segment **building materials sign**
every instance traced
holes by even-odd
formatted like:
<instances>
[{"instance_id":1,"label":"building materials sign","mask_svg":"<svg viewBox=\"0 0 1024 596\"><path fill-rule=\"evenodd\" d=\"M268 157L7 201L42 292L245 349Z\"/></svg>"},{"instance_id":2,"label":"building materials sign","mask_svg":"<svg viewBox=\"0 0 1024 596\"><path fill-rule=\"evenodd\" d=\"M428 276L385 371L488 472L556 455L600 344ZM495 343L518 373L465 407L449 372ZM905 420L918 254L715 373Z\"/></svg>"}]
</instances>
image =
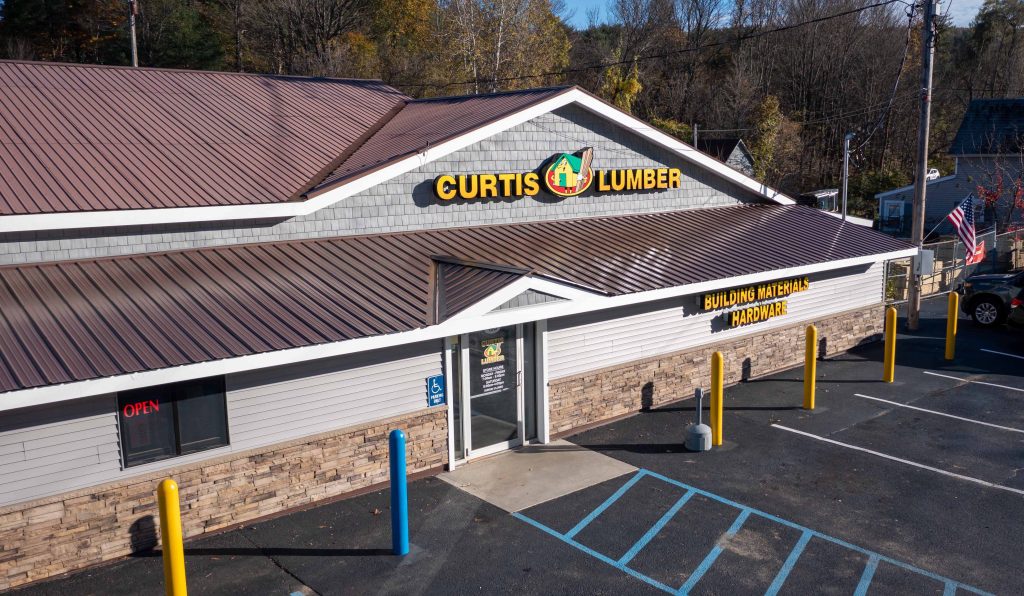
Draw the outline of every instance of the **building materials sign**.
<instances>
[{"instance_id":1,"label":"building materials sign","mask_svg":"<svg viewBox=\"0 0 1024 596\"><path fill-rule=\"evenodd\" d=\"M595 170L591 167L594 150L588 147L572 154L564 153L555 156L537 171L520 173L480 174L457 175L443 174L436 177L433 186L435 197L445 201L456 199L471 200L493 198L516 198L539 195L542 189L558 197L575 197L592 188L598 193L675 189L681 187L681 171L677 168L652 168L617 170Z\"/></svg>"},{"instance_id":2,"label":"building materials sign","mask_svg":"<svg viewBox=\"0 0 1024 596\"><path fill-rule=\"evenodd\" d=\"M700 299L704 311L712 311L750 304L761 303L749 307L730 310L723 315L726 328L733 328L763 321L788 314L788 301L776 299L807 290L809 286L809 279L805 277L794 278L703 294Z\"/></svg>"}]
</instances>

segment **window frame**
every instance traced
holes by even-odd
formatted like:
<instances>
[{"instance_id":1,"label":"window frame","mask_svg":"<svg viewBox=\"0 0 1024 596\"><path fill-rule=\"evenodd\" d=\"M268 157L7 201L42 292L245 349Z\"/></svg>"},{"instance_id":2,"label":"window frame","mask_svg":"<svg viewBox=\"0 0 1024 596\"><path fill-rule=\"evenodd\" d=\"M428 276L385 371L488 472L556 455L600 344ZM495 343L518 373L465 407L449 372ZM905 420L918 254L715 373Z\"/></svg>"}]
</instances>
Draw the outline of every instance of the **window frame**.
<instances>
[{"instance_id":1,"label":"window frame","mask_svg":"<svg viewBox=\"0 0 1024 596\"><path fill-rule=\"evenodd\" d=\"M182 457L191 456L208 451L224 448L231 445L230 426L226 395L226 376L217 376L120 391L116 395L121 469L133 468ZM130 394L144 394L145 391L167 391L170 396L168 400L171 410L173 445L173 453L161 457L129 462L126 426L127 419L124 415L123 396ZM185 397L187 388L194 385L204 385L208 383L217 383L219 396L218 405L223 409L223 442L202 449L182 452L181 419L179 413L179 402Z\"/></svg>"}]
</instances>

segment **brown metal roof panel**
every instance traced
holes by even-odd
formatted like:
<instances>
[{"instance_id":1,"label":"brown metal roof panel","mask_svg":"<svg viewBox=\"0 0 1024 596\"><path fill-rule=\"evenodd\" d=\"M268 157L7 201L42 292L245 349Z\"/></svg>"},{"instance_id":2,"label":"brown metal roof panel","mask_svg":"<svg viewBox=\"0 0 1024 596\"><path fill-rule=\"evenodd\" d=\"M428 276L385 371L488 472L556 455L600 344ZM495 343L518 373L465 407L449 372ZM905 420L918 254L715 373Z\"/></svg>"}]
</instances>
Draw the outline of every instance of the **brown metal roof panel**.
<instances>
[{"instance_id":1,"label":"brown metal roof panel","mask_svg":"<svg viewBox=\"0 0 1024 596\"><path fill-rule=\"evenodd\" d=\"M82 324L71 306L67 303L68 296L53 285L49 275L44 275L43 271L51 274L56 268L45 269L23 269L23 283L14 282L13 275L10 281L12 291L24 301L29 301L46 305L48 313L54 324L67 338L76 351L70 358L63 359L73 361L81 355L83 361L79 365L99 376L108 376L120 373L120 367L111 360L104 345L96 341L91 330Z\"/></svg>"},{"instance_id":2,"label":"brown metal roof panel","mask_svg":"<svg viewBox=\"0 0 1024 596\"><path fill-rule=\"evenodd\" d=\"M23 183L9 185L0 201L0 215L158 207L180 207L278 202L290 199L358 137L406 96L378 82L315 79L16 62L0 62L0 118L10 122L3 134L17 146L22 165L8 173ZM76 159L74 147L89 144L92 161ZM38 149L30 155L23 150L26 144Z\"/></svg>"},{"instance_id":3,"label":"brown metal roof panel","mask_svg":"<svg viewBox=\"0 0 1024 596\"><path fill-rule=\"evenodd\" d=\"M311 189L310 196L320 193L348 179L430 146L473 130L497 119L511 114L566 91L568 87L560 87L468 96L411 101L319 184Z\"/></svg>"},{"instance_id":4,"label":"brown metal roof panel","mask_svg":"<svg viewBox=\"0 0 1024 596\"><path fill-rule=\"evenodd\" d=\"M86 261L61 264L60 268L84 297L79 311L84 320L94 324L107 324L116 332L117 336L134 355L141 359L145 368L158 368L184 364L190 361L176 343L168 338L165 332L125 294L122 288L112 285L109 280L94 263ZM124 370L131 370L129 364L123 364ZM91 311L84 306L91 306Z\"/></svg>"},{"instance_id":5,"label":"brown metal roof panel","mask_svg":"<svg viewBox=\"0 0 1024 596\"><path fill-rule=\"evenodd\" d=\"M460 312L487 296L515 282L523 277L523 273L518 273L443 262L438 264L438 278L439 316L443 320Z\"/></svg>"},{"instance_id":6,"label":"brown metal roof panel","mask_svg":"<svg viewBox=\"0 0 1024 596\"><path fill-rule=\"evenodd\" d=\"M12 282L11 278L19 275L18 271L11 271L9 275L4 275L0 287L0 303L5 306L1 309L4 317L8 322L11 339L8 343L14 344L21 353L13 352L4 356L19 367L13 370L16 378L32 378L47 384L55 384L69 381L75 378L89 378L89 376L79 376L83 371L70 371L60 359L73 348L64 341L58 341L55 346L47 341L59 339L48 337L46 331L52 329L52 321L44 311L41 303L26 304L16 298L11 286Z\"/></svg>"}]
</instances>

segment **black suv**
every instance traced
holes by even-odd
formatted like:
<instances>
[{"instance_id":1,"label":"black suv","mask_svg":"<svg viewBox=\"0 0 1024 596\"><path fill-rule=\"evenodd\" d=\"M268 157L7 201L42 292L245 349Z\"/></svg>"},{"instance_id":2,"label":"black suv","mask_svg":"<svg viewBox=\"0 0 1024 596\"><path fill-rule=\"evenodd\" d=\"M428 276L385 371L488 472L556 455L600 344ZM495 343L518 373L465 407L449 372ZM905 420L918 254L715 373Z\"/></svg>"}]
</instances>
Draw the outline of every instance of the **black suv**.
<instances>
[{"instance_id":1,"label":"black suv","mask_svg":"<svg viewBox=\"0 0 1024 596\"><path fill-rule=\"evenodd\" d=\"M978 274L969 276L962 285L961 309L978 324L984 326L992 326L1003 322L1010 311L1010 303L1024 287L1024 271L1010 273L994 274Z\"/></svg>"}]
</instances>

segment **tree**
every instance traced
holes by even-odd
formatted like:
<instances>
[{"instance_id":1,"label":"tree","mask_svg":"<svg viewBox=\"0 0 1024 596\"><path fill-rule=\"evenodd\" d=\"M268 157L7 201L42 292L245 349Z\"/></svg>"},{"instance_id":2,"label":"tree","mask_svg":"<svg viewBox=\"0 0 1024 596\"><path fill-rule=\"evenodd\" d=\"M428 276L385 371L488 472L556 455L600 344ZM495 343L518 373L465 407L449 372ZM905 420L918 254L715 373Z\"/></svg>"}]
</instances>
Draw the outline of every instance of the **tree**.
<instances>
[{"instance_id":1,"label":"tree","mask_svg":"<svg viewBox=\"0 0 1024 596\"><path fill-rule=\"evenodd\" d=\"M557 72L568 64L569 44L565 26L557 15L562 6L550 0L440 0L437 34L437 43L449 51L439 59L448 66L444 69L454 81L465 80L469 82L464 91L475 93L540 86L558 81L561 77L547 73Z\"/></svg>"},{"instance_id":2,"label":"tree","mask_svg":"<svg viewBox=\"0 0 1024 596\"><path fill-rule=\"evenodd\" d=\"M1000 155L996 156L984 162L978 161L981 170L979 176L975 177L975 195L983 203L986 215L994 221L999 232L1014 224L1019 223L1024 212L1024 153Z\"/></svg>"},{"instance_id":3,"label":"tree","mask_svg":"<svg viewBox=\"0 0 1024 596\"><path fill-rule=\"evenodd\" d=\"M626 112L631 113L634 105L643 87L639 79L639 70L635 60L627 72L624 64L616 64L607 68L602 85L598 94L617 107Z\"/></svg>"},{"instance_id":4,"label":"tree","mask_svg":"<svg viewBox=\"0 0 1024 596\"><path fill-rule=\"evenodd\" d=\"M139 55L140 65L145 66L213 70L224 68L223 49L216 34L198 5L180 0L145 0L140 2L140 13L137 24Z\"/></svg>"},{"instance_id":5,"label":"tree","mask_svg":"<svg viewBox=\"0 0 1024 596\"><path fill-rule=\"evenodd\" d=\"M90 63L125 63L129 49L127 31L127 5L119 0L95 0L88 2L77 2L73 0L6 0L0 4L0 34L4 39L1 49L42 60Z\"/></svg>"}]
</instances>

